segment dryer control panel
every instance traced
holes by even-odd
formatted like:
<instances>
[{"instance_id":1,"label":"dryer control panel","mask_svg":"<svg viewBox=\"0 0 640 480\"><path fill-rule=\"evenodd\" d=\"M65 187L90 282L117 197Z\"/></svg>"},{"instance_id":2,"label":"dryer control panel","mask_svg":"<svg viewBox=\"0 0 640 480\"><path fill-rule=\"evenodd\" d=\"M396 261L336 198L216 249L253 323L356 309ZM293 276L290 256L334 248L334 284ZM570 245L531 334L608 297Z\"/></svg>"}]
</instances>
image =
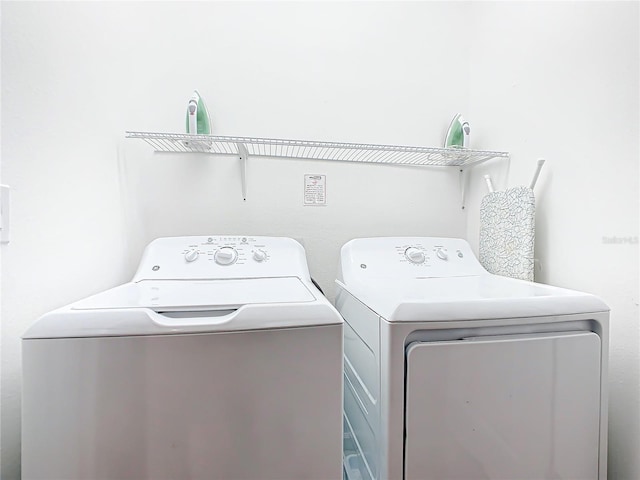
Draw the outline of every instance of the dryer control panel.
<instances>
[{"instance_id":1,"label":"dryer control panel","mask_svg":"<svg viewBox=\"0 0 640 480\"><path fill-rule=\"evenodd\" d=\"M304 248L296 241L290 238L234 235L227 236L196 236L159 238L150 243L146 248L134 280L138 281L148 279L220 279L243 278L287 277L310 278Z\"/></svg>"},{"instance_id":2,"label":"dryer control panel","mask_svg":"<svg viewBox=\"0 0 640 480\"><path fill-rule=\"evenodd\" d=\"M343 246L341 253L341 272L343 281L347 281L351 278L386 278L453 277L475 275L486 273L474 255L469 244L465 240L453 238L429 237L382 237L373 238L354 239Z\"/></svg>"}]
</instances>

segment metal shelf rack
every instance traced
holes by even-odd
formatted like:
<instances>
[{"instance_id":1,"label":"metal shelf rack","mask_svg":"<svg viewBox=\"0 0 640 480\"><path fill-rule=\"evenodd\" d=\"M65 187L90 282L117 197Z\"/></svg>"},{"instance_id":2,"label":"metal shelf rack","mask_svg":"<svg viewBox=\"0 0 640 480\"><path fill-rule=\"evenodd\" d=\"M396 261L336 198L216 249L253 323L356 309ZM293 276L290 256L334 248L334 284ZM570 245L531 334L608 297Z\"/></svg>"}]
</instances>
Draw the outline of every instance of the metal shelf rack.
<instances>
[{"instance_id":1,"label":"metal shelf rack","mask_svg":"<svg viewBox=\"0 0 640 480\"><path fill-rule=\"evenodd\" d=\"M460 169L462 185L462 200L464 209L464 168L495 158L509 158L509 153L505 152L476 150L456 148L444 148L329 142L226 136L201 135L127 131L125 137L144 140L158 152L201 153L216 155L237 155L241 162L242 196L246 200L246 160L250 157L268 157L370 163L417 166L456 167Z\"/></svg>"}]
</instances>

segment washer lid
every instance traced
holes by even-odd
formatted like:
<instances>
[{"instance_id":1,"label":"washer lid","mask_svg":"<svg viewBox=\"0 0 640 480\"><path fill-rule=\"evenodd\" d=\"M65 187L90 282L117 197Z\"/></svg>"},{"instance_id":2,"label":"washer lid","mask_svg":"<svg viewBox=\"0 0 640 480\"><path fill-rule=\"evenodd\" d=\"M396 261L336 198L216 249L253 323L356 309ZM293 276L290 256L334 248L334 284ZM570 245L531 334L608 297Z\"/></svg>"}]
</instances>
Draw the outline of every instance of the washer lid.
<instances>
[{"instance_id":1,"label":"washer lid","mask_svg":"<svg viewBox=\"0 0 640 480\"><path fill-rule=\"evenodd\" d=\"M229 280L150 280L125 284L46 314L36 321L23 335L23 339L48 339L84 337L129 336L227 332L336 325L342 325L342 319L336 310L314 286L294 277L237 279Z\"/></svg>"},{"instance_id":2,"label":"washer lid","mask_svg":"<svg viewBox=\"0 0 640 480\"><path fill-rule=\"evenodd\" d=\"M531 317L600 312L605 312L609 310L608 306L596 296L566 289L489 274L468 276L440 278L427 277L404 280L372 279L366 282L357 282L347 285L338 284L382 317L391 322L443 321Z\"/></svg>"},{"instance_id":3,"label":"washer lid","mask_svg":"<svg viewBox=\"0 0 640 480\"><path fill-rule=\"evenodd\" d=\"M237 309L241 306L249 304L294 303L312 302L317 299L297 277L279 277L277 278L261 278L214 280L146 280L135 283L128 283L77 302L71 305L72 310L82 310L137 308L149 308L159 312Z\"/></svg>"}]
</instances>

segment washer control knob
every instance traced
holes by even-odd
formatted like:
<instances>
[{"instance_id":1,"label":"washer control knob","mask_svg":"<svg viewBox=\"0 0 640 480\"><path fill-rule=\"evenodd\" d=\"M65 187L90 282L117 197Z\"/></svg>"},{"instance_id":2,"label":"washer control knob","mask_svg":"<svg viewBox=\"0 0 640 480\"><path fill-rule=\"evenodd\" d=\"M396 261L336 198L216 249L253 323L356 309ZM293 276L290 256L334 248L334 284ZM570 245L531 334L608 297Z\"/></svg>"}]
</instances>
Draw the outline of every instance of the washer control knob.
<instances>
[{"instance_id":1,"label":"washer control knob","mask_svg":"<svg viewBox=\"0 0 640 480\"><path fill-rule=\"evenodd\" d=\"M253 259L257 262L261 262L265 261L267 257L267 253L263 250L258 249L254 251L253 255Z\"/></svg>"},{"instance_id":2,"label":"washer control knob","mask_svg":"<svg viewBox=\"0 0 640 480\"><path fill-rule=\"evenodd\" d=\"M405 250L405 256L411 263L415 264L419 264L424 263L426 259L425 255L423 251L415 247L410 247Z\"/></svg>"},{"instance_id":3,"label":"washer control knob","mask_svg":"<svg viewBox=\"0 0 640 480\"><path fill-rule=\"evenodd\" d=\"M184 257L187 263L188 262L192 262L198 259L199 255L199 253L197 249L190 249L185 253Z\"/></svg>"},{"instance_id":4,"label":"washer control knob","mask_svg":"<svg viewBox=\"0 0 640 480\"><path fill-rule=\"evenodd\" d=\"M438 248L436 251L436 256L442 260L446 260L448 259L448 255L446 251L447 250L441 249L443 248Z\"/></svg>"},{"instance_id":5,"label":"washer control knob","mask_svg":"<svg viewBox=\"0 0 640 480\"><path fill-rule=\"evenodd\" d=\"M230 265L234 263L237 259L237 252L234 248L230 247L222 247L215 252L214 257L215 262L220 265Z\"/></svg>"}]
</instances>

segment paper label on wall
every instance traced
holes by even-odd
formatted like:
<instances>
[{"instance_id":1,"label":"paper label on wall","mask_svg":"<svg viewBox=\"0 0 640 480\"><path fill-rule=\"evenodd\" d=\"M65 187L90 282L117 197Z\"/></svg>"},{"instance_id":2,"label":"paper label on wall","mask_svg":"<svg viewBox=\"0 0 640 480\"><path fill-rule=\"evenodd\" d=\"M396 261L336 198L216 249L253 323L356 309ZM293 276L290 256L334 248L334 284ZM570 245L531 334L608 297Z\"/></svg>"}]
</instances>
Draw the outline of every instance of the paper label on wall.
<instances>
[{"instance_id":1,"label":"paper label on wall","mask_svg":"<svg viewBox=\"0 0 640 480\"><path fill-rule=\"evenodd\" d=\"M313 206L326 205L326 175L306 174L304 177L304 206Z\"/></svg>"}]
</instances>

